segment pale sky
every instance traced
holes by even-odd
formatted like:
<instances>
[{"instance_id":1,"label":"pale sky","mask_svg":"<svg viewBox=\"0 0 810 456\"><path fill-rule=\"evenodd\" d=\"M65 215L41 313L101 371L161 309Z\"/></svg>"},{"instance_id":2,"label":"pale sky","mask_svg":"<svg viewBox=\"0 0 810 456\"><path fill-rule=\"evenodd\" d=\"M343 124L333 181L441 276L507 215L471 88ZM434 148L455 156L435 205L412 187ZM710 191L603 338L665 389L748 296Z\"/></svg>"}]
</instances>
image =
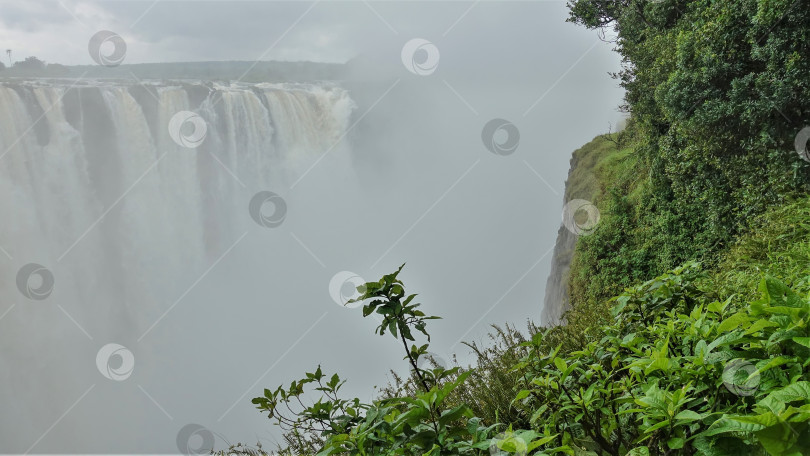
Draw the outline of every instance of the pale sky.
<instances>
[{"instance_id":1,"label":"pale sky","mask_svg":"<svg viewBox=\"0 0 810 456\"><path fill-rule=\"evenodd\" d=\"M389 43L402 43L416 33L436 43L444 41L442 49L449 55L454 51L464 52L466 58L487 58L488 49L469 45L486 29L499 29L504 36L503 44L488 38L490 45L506 44L509 35L523 34L527 38L539 36L540 28L549 36L565 29L570 30L576 27L561 22L564 1L522 2L401 2L323 1L319 2L259 0L237 1L207 0L100 0L37 0L29 1L1 0L2 14L0 18L0 48L13 50L16 60L32 55L49 62L73 65L93 63L87 52L87 42L98 30L110 30L122 36L128 44L128 53L124 63L225 60L306 60L326 62L343 62L362 53L373 53L385 48ZM517 55L527 62L543 47L561 48L565 43L549 39L528 47L498 46L497 55L515 62ZM555 11L554 21L531 15L520 15L519 11L537 7L538 2L552 6L541 11Z\"/></svg>"}]
</instances>

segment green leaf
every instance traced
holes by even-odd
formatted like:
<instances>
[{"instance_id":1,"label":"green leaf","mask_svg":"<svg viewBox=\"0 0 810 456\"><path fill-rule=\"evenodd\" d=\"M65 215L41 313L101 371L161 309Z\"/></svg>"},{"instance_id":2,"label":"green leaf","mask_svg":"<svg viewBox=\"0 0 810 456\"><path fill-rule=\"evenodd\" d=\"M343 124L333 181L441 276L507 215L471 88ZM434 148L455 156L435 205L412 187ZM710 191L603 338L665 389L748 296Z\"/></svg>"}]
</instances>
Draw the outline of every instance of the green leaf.
<instances>
[{"instance_id":1,"label":"green leaf","mask_svg":"<svg viewBox=\"0 0 810 456\"><path fill-rule=\"evenodd\" d=\"M560 372L565 372L567 368L567 363L563 359L559 357L555 357L553 361L558 370L562 371Z\"/></svg>"},{"instance_id":2,"label":"green leaf","mask_svg":"<svg viewBox=\"0 0 810 456\"><path fill-rule=\"evenodd\" d=\"M797 343L806 347L810 348L810 337L793 337L792 340Z\"/></svg>"},{"instance_id":3,"label":"green leaf","mask_svg":"<svg viewBox=\"0 0 810 456\"><path fill-rule=\"evenodd\" d=\"M527 448L527 452L530 452L539 447L546 444L556 438L558 434L555 435L544 437L530 442Z\"/></svg>"},{"instance_id":4,"label":"green leaf","mask_svg":"<svg viewBox=\"0 0 810 456\"><path fill-rule=\"evenodd\" d=\"M760 319L756 321L750 326L745 330L745 335L753 334L762 330L769 327L779 327L779 325L766 319Z\"/></svg>"},{"instance_id":5,"label":"green leaf","mask_svg":"<svg viewBox=\"0 0 810 456\"><path fill-rule=\"evenodd\" d=\"M473 412L466 404L462 404L450 410L445 410L441 415L439 419L439 424L444 427L448 423L457 420L464 416L468 417L468 418L473 416Z\"/></svg>"},{"instance_id":6,"label":"green leaf","mask_svg":"<svg viewBox=\"0 0 810 456\"><path fill-rule=\"evenodd\" d=\"M768 427L778 423L779 419L775 414L771 412L767 412L759 415L750 415L734 417L729 418L741 423L749 423L763 426L764 427Z\"/></svg>"},{"instance_id":7,"label":"green leaf","mask_svg":"<svg viewBox=\"0 0 810 456\"><path fill-rule=\"evenodd\" d=\"M786 451L793 446L796 441L797 434L787 425L779 424L764 429L755 433L760 443L771 455L787 455Z\"/></svg>"},{"instance_id":8,"label":"green leaf","mask_svg":"<svg viewBox=\"0 0 810 456\"><path fill-rule=\"evenodd\" d=\"M667 442L667 446L671 449L682 449L685 443L685 439L681 437L671 437Z\"/></svg>"},{"instance_id":9,"label":"green leaf","mask_svg":"<svg viewBox=\"0 0 810 456\"><path fill-rule=\"evenodd\" d=\"M707 431L702 434L708 437L720 434L736 432L751 433L762 429L766 426L749 422L740 421L735 418L742 418L725 415L712 424Z\"/></svg>"},{"instance_id":10,"label":"green leaf","mask_svg":"<svg viewBox=\"0 0 810 456\"><path fill-rule=\"evenodd\" d=\"M769 360L763 365L757 369L757 374L760 374L768 370L788 363L793 361L791 358L781 357L774 358ZM752 376L755 374L751 374Z\"/></svg>"},{"instance_id":11,"label":"green leaf","mask_svg":"<svg viewBox=\"0 0 810 456\"><path fill-rule=\"evenodd\" d=\"M675 415L675 420L683 421L686 422L690 422L702 420L704 416L698 413L691 410L684 410Z\"/></svg>"},{"instance_id":12,"label":"green leaf","mask_svg":"<svg viewBox=\"0 0 810 456\"><path fill-rule=\"evenodd\" d=\"M795 401L802 400L806 401L810 400L810 382L804 381L800 381L787 386L779 390L774 391L769 394L768 398L780 401L785 403Z\"/></svg>"},{"instance_id":13,"label":"green leaf","mask_svg":"<svg viewBox=\"0 0 810 456\"><path fill-rule=\"evenodd\" d=\"M530 391L528 390L521 390L516 396L514 400L516 402L521 400L524 399L530 395Z\"/></svg>"},{"instance_id":14,"label":"green leaf","mask_svg":"<svg viewBox=\"0 0 810 456\"><path fill-rule=\"evenodd\" d=\"M716 329L716 334L721 334L745 324L751 319L747 314L747 312L739 312L725 319Z\"/></svg>"},{"instance_id":15,"label":"green leaf","mask_svg":"<svg viewBox=\"0 0 810 456\"><path fill-rule=\"evenodd\" d=\"M668 420L664 420L650 427L645 430L645 433L649 434L670 424Z\"/></svg>"}]
</instances>

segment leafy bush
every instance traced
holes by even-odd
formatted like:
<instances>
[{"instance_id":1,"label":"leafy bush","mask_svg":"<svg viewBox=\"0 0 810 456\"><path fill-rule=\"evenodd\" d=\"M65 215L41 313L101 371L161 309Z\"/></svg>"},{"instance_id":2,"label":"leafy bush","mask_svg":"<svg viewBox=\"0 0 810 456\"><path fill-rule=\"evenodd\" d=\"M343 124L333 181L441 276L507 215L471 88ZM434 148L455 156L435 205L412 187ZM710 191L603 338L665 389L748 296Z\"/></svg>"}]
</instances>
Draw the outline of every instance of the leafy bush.
<instances>
[{"instance_id":1,"label":"leafy bush","mask_svg":"<svg viewBox=\"0 0 810 456\"><path fill-rule=\"evenodd\" d=\"M413 455L428 456L451 455L483 455L502 451L531 451L554 437L527 430L513 430L509 426L507 433L493 439L497 424L485 426L466 403L448 405L448 397L470 376L471 371L461 372L458 367L447 369L440 367L429 369L420 367L419 358L427 356L429 344L418 346L408 342L415 342L414 332L419 332L429 341L430 337L426 329L427 322L438 317L425 315L413 301L416 294L406 295L404 285L397 277L402 267L396 272L386 275L377 282L370 282L358 288L362 295L353 302L370 300L363 308L363 315L368 316L375 312L384 318L375 331L382 336L387 332L401 341L414 378L421 389L409 395L391 397L366 404L357 399L340 399L339 392L344 383L337 374L327 377L320 368L285 388L281 386L274 390L265 389L264 396L252 399L255 405L302 442L299 447L310 448L319 446L317 455ZM324 395L310 405L305 404L307 387ZM564 446L546 451L550 454L569 450Z\"/></svg>"},{"instance_id":2,"label":"leafy bush","mask_svg":"<svg viewBox=\"0 0 810 456\"><path fill-rule=\"evenodd\" d=\"M614 323L604 327L581 349L562 355L559 347L549 348L541 331L527 344L533 351L516 368L524 372L532 385L516 397L529 412L535 429L557 436L548 445L566 445L601 455L649 454L656 455L803 455L810 451L810 356L810 302L771 277L763 279L759 288L763 298L737 309L729 298L721 301L712 291L698 288L700 274L696 262L630 289L613 300Z\"/></svg>"},{"instance_id":3,"label":"leafy bush","mask_svg":"<svg viewBox=\"0 0 810 456\"><path fill-rule=\"evenodd\" d=\"M459 367L458 374L469 372L469 378L452 391L446 399L449 408L463 404L468 405L476 417L480 418L483 424L510 423L514 428L525 429L529 427L529 415L512 403L516 393L522 389L521 383L522 377L520 373L511 368L528 354L528 349L522 344L540 329L529 321L526 335L508 322L505 326L492 325L492 331L488 335L488 340L483 343L471 342L461 342L471 349L476 358L474 366ZM405 396L413 396L420 390L418 378L414 375L404 378L392 369L393 382L381 390L381 399ZM424 360L435 368L444 367L441 359L436 359L429 353Z\"/></svg>"},{"instance_id":4,"label":"leafy bush","mask_svg":"<svg viewBox=\"0 0 810 456\"><path fill-rule=\"evenodd\" d=\"M743 299L755 297L748 290L754 291L759 277L764 273L775 277L800 292L810 292L810 198L802 198L774 209L751 221L749 231L736 243L729 250L712 273L714 286L727 294L737 293Z\"/></svg>"},{"instance_id":5,"label":"leafy bush","mask_svg":"<svg viewBox=\"0 0 810 456\"><path fill-rule=\"evenodd\" d=\"M770 209L807 194L810 189L810 165L799 157L794 144L797 133L810 123L810 108L804 100L810 98L810 12L805 1L783 0L569 0L570 21L600 30L613 39L624 63L617 76L626 90L626 108L632 115L629 146L633 149L633 174L645 179L629 181L620 175L598 175L600 192L595 195L604 218L591 237L580 240L571 273L571 306L583 308L597 306L624 286L654 277L687 261L698 260L709 266L716 265L718 254L727 250L749 227L749 221Z\"/></svg>"},{"instance_id":6,"label":"leafy bush","mask_svg":"<svg viewBox=\"0 0 810 456\"><path fill-rule=\"evenodd\" d=\"M511 354L522 353L522 358L509 367L501 366L494 370L509 372L522 388L509 403L528 424L526 430L515 430L515 422L486 423L458 398L480 399L481 389L468 396L457 393L474 370L419 367L419 359L427 354L428 343L417 347L414 331L429 339L425 324L433 317L421 313L395 272L363 286L364 316L376 312L384 318L375 331L382 336L387 332L402 342L413 379L421 388L407 395L387 397L368 404L338 397L344 383L337 374L328 377L319 368L302 379L253 399L253 403L279 424L308 442L318 455L554 455L701 455L710 456L753 455L790 456L808 454L810 445L810 301L770 276L762 279L759 288L761 298L743 306L712 291L698 263L690 263L628 290L611 300L613 322L586 334L583 348L567 351L551 344L560 328L537 330L530 339L511 346L519 340L503 335ZM305 402L308 387L323 396L308 406Z\"/></svg>"}]
</instances>

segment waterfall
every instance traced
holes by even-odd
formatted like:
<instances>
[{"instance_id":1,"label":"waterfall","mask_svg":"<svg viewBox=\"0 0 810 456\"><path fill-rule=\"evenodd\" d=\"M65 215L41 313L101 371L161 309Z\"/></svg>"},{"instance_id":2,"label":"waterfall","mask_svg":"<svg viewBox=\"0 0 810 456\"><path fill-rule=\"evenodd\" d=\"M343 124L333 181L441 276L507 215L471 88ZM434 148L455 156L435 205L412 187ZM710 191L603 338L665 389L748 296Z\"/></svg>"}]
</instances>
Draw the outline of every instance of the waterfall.
<instances>
[{"instance_id":1,"label":"waterfall","mask_svg":"<svg viewBox=\"0 0 810 456\"><path fill-rule=\"evenodd\" d=\"M11 444L2 450L24 452L54 419L47 403L63 404L62 391L85 391L89 382L83 372L97 373L91 363L74 374L75 360L61 359L52 346L86 328L88 346L79 349L92 353L108 341L135 343L189 283L193 283L245 230L240 221L251 222L246 212L251 195L263 190L285 191L296 177L344 138L355 106L347 91L335 84L260 84L193 82L128 83L93 81L10 81L0 82L0 215L0 337L0 402L8 410L0 418L0 440ZM44 264L57 278L53 296L39 303L23 296L15 279L23 264ZM198 147L185 147L175 136L189 136L194 123L182 121L180 131L169 131L173 117L184 112L193 113L204 121L205 135ZM67 440L72 432L67 422L55 430ZM20 434L4 433L3 429L31 429ZM73 429L79 435L87 435L88 429ZM33 332L47 332L39 337L26 337ZM133 404L145 398L135 396Z\"/></svg>"},{"instance_id":2,"label":"waterfall","mask_svg":"<svg viewBox=\"0 0 810 456\"><path fill-rule=\"evenodd\" d=\"M111 248L125 254L138 245L138 240L165 237L180 243L180 251L196 259L225 227L209 226L208 200L224 201L241 187L262 188L284 176L284 170L311 161L337 143L346 130L354 105L346 90L330 84L241 84L193 83L129 85L102 83L74 86L52 82L0 83L0 207L15 220L0 227L0 244L29 255L33 246L46 259L58 259L71 244L113 204L121 208L109 220L104 216L105 227L120 240L137 241L132 245L103 245L105 252ZM168 127L171 118L180 111L196 112L207 124L206 138L198 148L184 148L171 138ZM158 226L142 216L147 209L162 221Z\"/></svg>"}]
</instances>

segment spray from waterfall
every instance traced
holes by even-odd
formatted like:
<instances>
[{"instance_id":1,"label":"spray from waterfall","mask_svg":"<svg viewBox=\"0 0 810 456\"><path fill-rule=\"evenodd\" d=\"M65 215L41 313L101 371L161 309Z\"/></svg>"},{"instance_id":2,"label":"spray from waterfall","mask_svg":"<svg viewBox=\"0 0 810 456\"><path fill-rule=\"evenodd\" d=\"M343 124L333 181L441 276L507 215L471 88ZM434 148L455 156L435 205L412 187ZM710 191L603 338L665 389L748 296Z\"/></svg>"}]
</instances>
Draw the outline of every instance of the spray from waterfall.
<instances>
[{"instance_id":1,"label":"spray from waterfall","mask_svg":"<svg viewBox=\"0 0 810 456\"><path fill-rule=\"evenodd\" d=\"M64 392L85 391L91 383L99 385L88 398L103 397L103 389L115 387L98 379L91 354L110 341L135 353L135 373L146 371L144 348L139 342L187 285L196 281L245 231L252 221L247 207L252 195L262 191L285 189L311 163L343 140L355 105L346 90L333 84L221 84L206 82L171 82L136 84L112 82L7 81L0 84L0 213L12 217L0 225L0 243L10 260L0 262L0 314L11 304L21 303L3 316L0 338L0 375L3 385L0 401L8 411L0 420L0 442L12 439L2 429L14 430L13 442L34 442L53 419L49 404L62 404ZM19 272L24 264L43 265L56 279L47 301L26 300L19 290ZM70 443L74 435L91 435L96 431L65 422L52 431L69 448L85 448L86 442ZM126 410L134 424L144 412L143 397L121 395L115 410ZM86 335L87 347L75 346L75 358L67 359L55 349L80 331ZM197 124L181 120L177 129L169 127L178 113L200 119ZM200 128L194 144L177 140L195 135L186 129ZM22 285L38 291L35 276ZM119 449L138 445L120 441ZM99 422L79 419L75 423Z\"/></svg>"}]
</instances>

